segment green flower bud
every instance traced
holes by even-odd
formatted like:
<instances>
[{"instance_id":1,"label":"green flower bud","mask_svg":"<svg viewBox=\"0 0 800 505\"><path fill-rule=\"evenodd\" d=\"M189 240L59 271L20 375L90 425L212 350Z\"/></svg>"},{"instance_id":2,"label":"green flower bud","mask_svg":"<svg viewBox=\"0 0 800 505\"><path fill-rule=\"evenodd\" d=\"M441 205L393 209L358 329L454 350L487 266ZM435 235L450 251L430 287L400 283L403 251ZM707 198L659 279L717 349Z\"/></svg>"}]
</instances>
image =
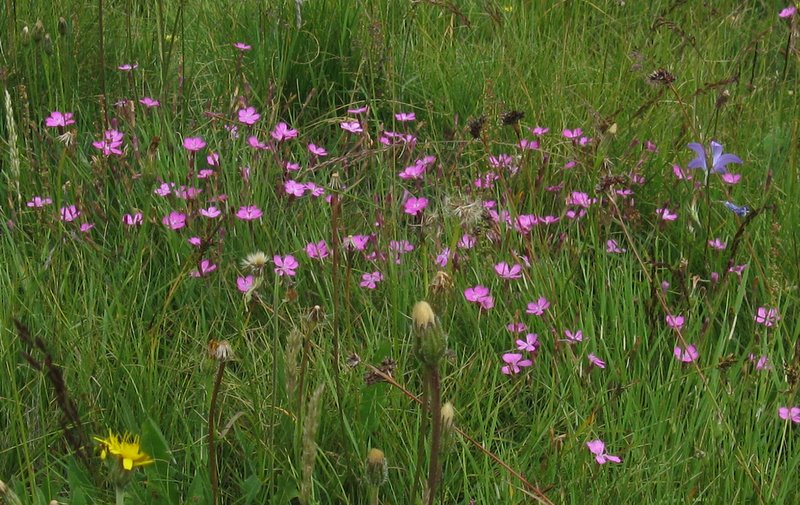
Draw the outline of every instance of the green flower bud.
<instances>
[{"instance_id":1,"label":"green flower bud","mask_svg":"<svg viewBox=\"0 0 800 505\"><path fill-rule=\"evenodd\" d=\"M447 348L447 338L438 322L434 313L430 305L424 301L417 302L412 311L412 316L415 338L415 348L420 359L428 366L436 366Z\"/></svg>"},{"instance_id":2,"label":"green flower bud","mask_svg":"<svg viewBox=\"0 0 800 505\"><path fill-rule=\"evenodd\" d=\"M44 36L45 32L43 23L39 18L35 24L32 33L32 37L35 43L41 42Z\"/></svg>"},{"instance_id":3,"label":"green flower bud","mask_svg":"<svg viewBox=\"0 0 800 505\"><path fill-rule=\"evenodd\" d=\"M50 34L48 33L49 34L45 34L43 41L43 49L45 53L49 56L52 56L54 52L53 43Z\"/></svg>"}]
</instances>

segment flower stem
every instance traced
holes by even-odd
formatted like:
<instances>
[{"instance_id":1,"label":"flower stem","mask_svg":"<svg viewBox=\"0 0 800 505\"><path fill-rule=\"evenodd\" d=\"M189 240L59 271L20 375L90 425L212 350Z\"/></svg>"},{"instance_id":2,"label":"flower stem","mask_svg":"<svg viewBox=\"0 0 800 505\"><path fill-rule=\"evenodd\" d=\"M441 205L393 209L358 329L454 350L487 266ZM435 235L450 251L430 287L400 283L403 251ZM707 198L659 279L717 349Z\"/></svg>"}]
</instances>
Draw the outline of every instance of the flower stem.
<instances>
[{"instance_id":1,"label":"flower stem","mask_svg":"<svg viewBox=\"0 0 800 505\"><path fill-rule=\"evenodd\" d=\"M123 486L116 486L115 489L115 504L118 505L124 505L124 497L125 495Z\"/></svg>"},{"instance_id":2,"label":"flower stem","mask_svg":"<svg viewBox=\"0 0 800 505\"><path fill-rule=\"evenodd\" d=\"M210 481L212 493L212 503L216 505L219 499L218 482L218 475L216 458L215 437L215 424L217 397L220 389L226 363L225 361L220 361L218 370L213 388L209 410L208 423L208 440L209 462Z\"/></svg>"},{"instance_id":3,"label":"flower stem","mask_svg":"<svg viewBox=\"0 0 800 505\"><path fill-rule=\"evenodd\" d=\"M429 371L428 376L430 383L429 389L430 395L430 401L429 406L432 425L429 472L427 484L427 491L428 505L432 505L435 501L436 491L439 479L439 461L441 441L441 397L440 382L438 366L434 365Z\"/></svg>"}]
</instances>

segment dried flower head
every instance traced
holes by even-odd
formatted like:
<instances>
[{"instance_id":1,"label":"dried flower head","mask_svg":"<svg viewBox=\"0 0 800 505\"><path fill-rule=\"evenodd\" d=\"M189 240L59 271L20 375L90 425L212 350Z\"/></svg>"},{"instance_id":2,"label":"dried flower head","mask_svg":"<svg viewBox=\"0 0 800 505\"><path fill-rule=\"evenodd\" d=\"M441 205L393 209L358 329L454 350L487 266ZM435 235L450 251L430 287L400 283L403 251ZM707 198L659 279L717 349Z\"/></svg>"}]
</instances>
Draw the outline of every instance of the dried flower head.
<instances>
[{"instance_id":1,"label":"dried flower head","mask_svg":"<svg viewBox=\"0 0 800 505\"><path fill-rule=\"evenodd\" d=\"M242 268L246 269L255 274L261 274L268 262L268 258L266 254L260 251L258 251L247 255L247 257L241 261Z\"/></svg>"},{"instance_id":2,"label":"dried flower head","mask_svg":"<svg viewBox=\"0 0 800 505\"><path fill-rule=\"evenodd\" d=\"M225 362L233 358L233 353L231 345L227 340L218 341L211 339L208 344L208 353L210 358L220 362Z\"/></svg>"},{"instance_id":3,"label":"dried flower head","mask_svg":"<svg viewBox=\"0 0 800 505\"><path fill-rule=\"evenodd\" d=\"M486 123L486 116L480 116L482 117L471 119L468 123L468 129L473 139L480 139L482 131Z\"/></svg>"},{"instance_id":4,"label":"dried flower head","mask_svg":"<svg viewBox=\"0 0 800 505\"><path fill-rule=\"evenodd\" d=\"M431 290L434 294L439 294L450 291L454 287L454 282L451 276L445 271L440 270L436 272L430 286Z\"/></svg>"},{"instance_id":5,"label":"dried flower head","mask_svg":"<svg viewBox=\"0 0 800 505\"><path fill-rule=\"evenodd\" d=\"M434 326L436 322L434 313L430 305L424 301L420 301L415 304L412 310L412 320L416 329L425 329Z\"/></svg>"},{"instance_id":6,"label":"dried flower head","mask_svg":"<svg viewBox=\"0 0 800 505\"><path fill-rule=\"evenodd\" d=\"M385 483L388 479L388 465L383 451L373 448L368 451L365 465L366 469L366 480L369 485L375 487L379 487Z\"/></svg>"},{"instance_id":7,"label":"dried flower head","mask_svg":"<svg viewBox=\"0 0 800 505\"><path fill-rule=\"evenodd\" d=\"M647 76L647 82L653 85L662 85L667 86L673 83L676 79L674 75L667 70L663 68L659 68Z\"/></svg>"},{"instance_id":8,"label":"dried flower head","mask_svg":"<svg viewBox=\"0 0 800 505\"><path fill-rule=\"evenodd\" d=\"M520 120L524 118L524 112L520 111L511 110L501 114L500 118L503 125L510 126L518 124Z\"/></svg>"}]
</instances>

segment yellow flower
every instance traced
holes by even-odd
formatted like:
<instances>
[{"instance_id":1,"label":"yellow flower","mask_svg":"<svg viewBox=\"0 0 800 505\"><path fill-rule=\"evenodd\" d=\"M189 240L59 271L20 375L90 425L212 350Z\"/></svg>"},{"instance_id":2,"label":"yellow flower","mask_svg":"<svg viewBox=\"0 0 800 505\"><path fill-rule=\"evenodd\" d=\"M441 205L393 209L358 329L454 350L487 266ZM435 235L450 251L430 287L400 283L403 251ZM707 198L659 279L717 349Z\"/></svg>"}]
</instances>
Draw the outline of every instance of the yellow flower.
<instances>
[{"instance_id":1,"label":"yellow flower","mask_svg":"<svg viewBox=\"0 0 800 505\"><path fill-rule=\"evenodd\" d=\"M147 454L141 451L139 437L126 434L121 436L114 434L110 429L108 438L103 439L95 436L94 439L101 444L101 459L105 460L109 455L121 462L124 470L129 471L136 467L150 464L155 461Z\"/></svg>"}]
</instances>

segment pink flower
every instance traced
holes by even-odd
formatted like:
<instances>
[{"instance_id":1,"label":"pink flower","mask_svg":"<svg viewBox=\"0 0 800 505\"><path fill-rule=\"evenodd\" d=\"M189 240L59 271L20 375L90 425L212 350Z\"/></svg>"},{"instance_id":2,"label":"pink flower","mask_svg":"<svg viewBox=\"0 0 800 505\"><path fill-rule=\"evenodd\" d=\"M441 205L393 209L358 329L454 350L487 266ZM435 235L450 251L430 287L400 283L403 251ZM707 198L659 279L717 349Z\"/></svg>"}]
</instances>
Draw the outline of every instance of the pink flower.
<instances>
[{"instance_id":1,"label":"pink flower","mask_svg":"<svg viewBox=\"0 0 800 505\"><path fill-rule=\"evenodd\" d=\"M255 280L252 274L244 277L237 277L237 289L243 293L247 293L253 288Z\"/></svg>"},{"instance_id":2,"label":"pink flower","mask_svg":"<svg viewBox=\"0 0 800 505\"><path fill-rule=\"evenodd\" d=\"M533 135L537 136L541 136L549 132L549 128L537 126L535 128L529 129Z\"/></svg>"},{"instance_id":3,"label":"pink flower","mask_svg":"<svg viewBox=\"0 0 800 505\"><path fill-rule=\"evenodd\" d=\"M65 222L71 222L78 218L81 214L81 213L74 204L60 208L60 212L61 220Z\"/></svg>"},{"instance_id":4,"label":"pink flower","mask_svg":"<svg viewBox=\"0 0 800 505\"><path fill-rule=\"evenodd\" d=\"M138 68L138 64L134 63L135 64L123 64L118 66L117 69L123 71L131 71L137 68Z\"/></svg>"},{"instance_id":5,"label":"pink flower","mask_svg":"<svg viewBox=\"0 0 800 505\"><path fill-rule=\"evenodd\" d=\"M288 194L292 196L298 197L302 197L307 189L305 185L294 180L290 179L284 183L284 191Z\"/></svg>"},{"instance_id":6,"label":"pink flower","mask_svg":"<svg viewBox=\"0 0 800 505\"><path fill-rule=\"evenodd\" d=\"M276 266L273 271L279 276L283 276L294 277L296 274L295 270L298 268L299 264L293 256L289 255L282 257L278 255L274 255L273 260Z\"/></svg>"},{"instance_id":7,"label":"pink flower","mask_svg":"<svg viewBox=\"0 0 800 505\"><path fill-rule=\"evenodd\" d=\"M606 245L607 253L614 254L621 254L626 252L626 249L620 247L616 240L612 239L608 239Z\"/></svg>"},{"instance_id":8,"label":"pink flower","mask_svg":"<svg viewBox=\"0 0 800 505\"><path fill-rule=\"evenodd\" d=\"M276 126L270 133L273 139L279 142L297 137L298 133L297 129L292 129L284 122L279 122Z\"/></svg>"},{"instance_id":9,"label":"pink flower","mask_svg":"<svg viewBox=\"0 0 800 505\"><path fill-rule=\"evenodd\" d=\"M537 150L540 146L538 141L534 140L525 139L521 139L519 142L520 149L525 150Z\"/></svg>"},{"instance_id":10,"label":"pink flower","mask_svg":"<svg viewBox=\"0 0 800 505\"><path fill-rule=\"evenodd\" d=\"M522 333L526 331L527 327L524 323L520 322L511 322L506 325L506 329L510 332L515 333Z\"/></svg>"},{"instance_id":11,"label":"pink flower","mask_svg":"<svg viewBox=\"0 0 800 505\"><path fill-rule=\"evenodd\" d=\"M426 169L426 165L415 164L407 167L404 170L398 174L400 178L405 180L416 179L421 179L425 173Z\"/></svg>"},{"instance_id":12,"label":"pink flower","mask_svg":"<svg viewBox=\"0 0 800 505\"><path fill-rule=\"evenodd\" d=\"M82 233L87 233L96 226L92 223L82 223L79 228Z\"/></svg>"},{"instance_id":13,"label":"pink flower","mask_svg":"<svg viewBox=\"0 0 800 505\"><path fill-rule=\"evenodd\" d=\"M520 339L516 340L517 348L518 350L525 351L532 353L536 352L540 345L537 334L533 333L528 333L525 338L525 340Z\"/></svg>"},{"instance_id":14,"label":"pink flower","mask_svg":"<svg viewBox=\"0 0 800 505\"><path fill-rule=\"evenodd\" d=\"M187 242L191 245L195 247L200 247L202 244L202 240L200 237L194 236L187 239Z\"/></svg>"},{"instance_id":15,"label":"pink flower","mask_svg":"<svg viewBox=\"0 0 800 505\"><path fill-rule=\"evenodd\" d=\"M412 121L416 120L415 113L411 112L410 113L402 112L400 113L395 114L395 118L397 121L404 122Z\"/></svg>"},{"instance_id":16,"label":"pink flower","mask_svg":"<svg viewBox=\"0 0 800 505\"><path fill-rule=\"evenodd\" d=\"M467 234L464 234L457 243L457 247L464 249L471 249L475 246L477 239L474 237Z\"/></svg>"},{"instance_id":17,"label":"pink flower","mask_svg":"<svg viewBox=\"0 0 800 505\"><path fill-rule=\"evenodd\" d=\"M684 363L691 363L699 358L699 354L697 351L695 346L692 344L687 346L685 350L683 350L679 347L676 346L674 349L675 358Z\"/></svg>"},{"instance_id":18,"label":"pink flower","mask_svg":"<svg viewBox=\"0 0 800 505\"><path fill-rule=\"evenodd\" d=\"M197 270L190 272L190 276L198 278L206 276L217 269L217 265L207 259L202 259L199 263Z\"/></svg>"},{"instance_id":19,"label":"pink flower","mask_svg":"<svg viewBox=\"0 0 800 505\"><path fill-rule=\"evenodd\" d=\"M416 216L426 208L428 204L428 199L424 197L417 198L412 196L408 198L404 204L404 212L409 215Z\"/></svg>"},{"instance_id":20,"label":"pink flower","mask_svg":"<svg viewBox=\"0 0 800 505\"><path fill-rule=\"evenodd\" d=\"M345 121L340 123L340 126L342 129L351 133L359 133L363 132L363 129L358 121Z\"/></svg>"},{"instance_id":21,"label":"pink flower","mask_svg":"<svg viewBox=\"0 0 800 505\"><path fill-rule=\"evenodd\" d=\"M118 155L124 154L120 148L123 143L123 134L116 130L108 130L104 132L102 140L93 142L92 146L100 150L104 156L110 156L111 154Z\"/></svg>"},{"instance_id":22,"label":"pink flower","mask_svg":"<svg viewBox=\"0 0 800 505\"><path fill-rule=\"evenodd\" d=\"M786 420L790 420L794 423L800 423L800 407L780 407L778 410L778 414L780 418Z\"/></svg>"},{"instance_id":23,"label":"pink flower","mask_svg":"<svg viewBox=\"0 0 800 505\"><path fill-rule=\"evenodd\" d=\"M592 353L589 353L587 357L588 360L590 364L602 369L606 368L606 363L602 360Z\"/></svg>"},{"instance_id":24,"label":"pink flower","mask_svg":"<svg viewBox=\"0 0 800 505\"><path fill-rule=\"evenodd\" d=\"M329 256L328 247L326 242L327 241L323 240L315 243L311 242L306 245L305 250L307 255L312 259L316 259L320 260L324 259Z\"/></svg>"},{"instance_id":25,"label":"pink flower","mask_svg":"<svg viewBox=\"0 0 800 505\"><path fill-rule=\"evenodd\" d=\"M251 221L260 218L263 214L259 208L255 206L241 206L237 212L236 217L242 220Z\"/></svg>"},{"instance_id":26,"label":"pink flower","mask_svg":"<svg viewBox=\"0 0 800 505\"><path fill-rule=\"evenodd\" d=\"M199 179L206 179L214 175L214 170L208 169L200 169L197 175L198 180Z\"/></svg>"},{"instance_id":27,"label":"pink flower","mask_svg":"<svg viewBox=\"0 0 800 505\"><path fill-rule=\"evenodd\" d=\"M238 119L241 123L252 126L254 124L261 118L261 115L257 113L256 109L253 107L246 107L248 108L238 110Z\"/></svg>"},{"instance_id":28,"label":"pink flower","mask_svg":"<svg viewBox=\"0 0 800 505\"><path fill-rule=\"evenodd\" d=\"M489 289L481 285L477 285L466 289L464 293L465 298L469 301L480 305L481 309L488 310L494 306L494 302L493 298L489 293Z\"/></svg>"},{"instance_id":29,"label":"pink flower","mask_svg":"<svg viewBox=\"0 0 800 505\"><path fill-rule=\"evenodd\" d=\"M192 152L196 152L206 147L206 143L204 141L201 137L186 137L183 141L183 146L187 151Z\"/></svg>"},{"instance_id":30,"label":"pink flower","mask_svg":"<svg viewBox=\"0 0 800 505\"><path fill-rule=\"evenodd\" d=\"M582 132L582 128L577 128L573 130L567 129L562 130L562 134L564 138L571 139L575 139L581 136Z\"/></svg>"},{"instance_id":31,"label":"pink flower","mask_svg":"<svg viewBox=\"0 0 800 505\"><path fill-rule=\"evenodd\" d=\"M159 187L154 190L154 194L164 197L169 195L171 194L173 185L166 183L162 183Z\"/></svg>"},{"instance_id":32,"label":"pink flower","mask_svg":"<svg viewBox=\"0 0 800 505\"><path fill-rule=\"evenodd\" d=\"M348 109L346 113L353 114L360 114L365 113L369 110L368 106L360 106L362 107Z\"/></svg>"},{"instance_id":33,"label":"pink flower","mask_svg":"<svg viewBox=\"0 0 800 505\"><path fill-rule=\"evenodd\" d=\"M747 268L748 264L741 264L739 265L735 265L729 268L728 272L734 273L736 274L741 278L743 271Z\"/></svg>"},{"instance_id":34,"label":"pink flower","mask_svg":"<svg viewBox=\"0 0 800 505\"><path fill-rule=\"evenodd\" d=\"M771 327L775 325L781 318L778 312L777 308L758 307L757 313L754 317L755 322L763 325L767 327Z\"/></svg>"},{"instance_id":35,"label":"pink flower","mask_svg":"<svg viewBox=\"0 0 800 505\"><path fill-rule=\"evenodd\" d=\"M161 105L159 101L150 97L144 97L138 101L148 109L158 107Z\"/></svg>"},{"instance_id":36,"label":"pink flower","mask_svg":"<svg viewBox=\"0 0 800 505\"><path fill-rule=\"evenodd\" d=\"M251 136L247 138L248 145L249 145L253 148L259 150L269 150L269 146L266 144L262 142L255 136Z\"/></svg>"},{"instance_id":37,"label":"pink flower","mask_svg":"<svg viewBox=\"0 0 800 505\"><path fill-rule=\"evenodd\" d=\"M546 298L540 297L539 299L533 302L528 303L526 313L538 316L542 316L549 307L550 303Z\"/></svg>"},{"instance_id":38,"label":"pink flower","mask_svg":"<svg viewBox=\"0 0 800 505\"><path fill-rule=\"evenodd\" d=\"M180 212L176 211L172 211L162 219L162 223L166 226L173 230L177 230L182 228L186 226L186 222L187 216Z\"/></svg>"},{"instance_id":39,"label":"pink flower","mask_svg":"<svg viewBox=\"0 0 800 505\"><path fill-rule=\"evenodd\" d=\"M30 201L26 202L27 207L34 208L41 208L47 205L52 204L52 198L46 197L34 196Z\"/></svg>"},{"instance_id":40,"label":"pink flower","mask_svg":"<svg viewBox=\"0 0 800 505\"><path fill-rule=\"evenodd\" d=\"M675 164L672 168L674 174L678 180L691 180L692 176L687 172L683 171L681 167L679 165Z\"/></svg>"},{"instance_id":41,"label":"pink flower","mask_svg":"<svg viewBox=\"0 0 800 505\"><path fill-rule=\"evenodd\" d=\"M359 285L363 288L371 289L375 289L378 282L383 281L383 276L380 271L376 271L371 273L366 273L361 276L362 280Z\"/></svg>"},{"instance_id":42,"label":"pink flower","mask_svg":"<svg viewBox=\"0 0 800 505\"><path fill-rule=\"evenodd\" d=\"M790 18L796 14L797 10L796 6L792 5L786 7L779 12L779 18Z\"/></svg>"},{"instance_id":43,"label":"pink flower","mask_svg":"<svg viewBox=\"0 0 800 505\"><path fill-rule=\"evenodd\" d=\"M130 227L134 226L141 225L143 221L143 216L141 212L138 212L134 214L125 214L122 220L124 224Z\"/></svg>"},{"instance_id":44,"label":"pink flower","mask_svg":"<svg viewBox=\"0 0 800 505\"><path fill-rule=\"evenodd\" d=\"M764 355L757 358L752 352L748 357L749 361L757 363L755 366L756 370L768 370L772 368L768 361L768 357Z\"/></svg>"},{"instance_id":45,"label":"pink flower","mask_svg":"<svg viewBox=\"0 0 800 505\"><path fill-rule=\"evenodd\" d=\"M669 314L665 318L667 325L671 328L676 331L680 331L683 327L685 322L685 318L681 315L674 315Z\"/></svg>"},{"instance_id":46,"label":"pink flower","mask_svg":"<svg viewBox=\"0 0 800 505\"><path fill-rule=\"evenodd\" d=\"M63 113L59 111L53 111L45 120L45 125L52 128L55 127L65 127L74 124L73 113L69 112Z\"/></svg>"},{"instance_id":47,"label":"pink flower","mask_svg":"<svg viewBox=\"0 0 800 505\"><path fill-rule=\"evenodd\" d=\"M305 184L306 191L307 189L313 197L319 197L323 195L325 191L325 188L317 185L312 182L310 182Z\"/></svg>"},{"instance_id":48,"label":"pink flower","mask_svg":"<svg viewBox=\"0 0 800 505\"><path fill-rule=\"evenodd\" d=\"M712 248L718 250L723 250L725 249L727 245L726 243L721 241L719 238L717 238L708 241L708 245Z\"/></svg>"},{"instance_id":49,"label":"pink flower","mask_svg":"<svg viewBox=\"0 0 800 505\"><path fill-rule=\"evenodd\" d=\"M617 456L612 455L605 453L605 445L603 441L598 439L587 442L586 444L591 453L595 456L595 459L598 464L602 465L608 462L621 463L621 459Z\"/></svg>"},{"instance_id":50,"label":"pink flower","mask_svg":"<svg viewBox=\"0 0 800 505\"><path fill-rule=\"evenodd\" d=\"M369 236L365 235L349 235L343 239L343 244L346 250L364 251L366 247L369 240Z\"/></svg>"},{"instance_id":51,"label":"pink flower","mask_svg":"<svg viewBox=\"0 0 800 505\"><path fill-rule=\"evenodd\" d=\"M571 330L565 330L564 333L566 338L565 342L572 344L577 344L583 340L583 335L581 330L578 330L573 333Z\"/></svg>"},{"instance_id":52,"label":"pink flower","mask_svg":"<svg viewBox=\"0 0 800 505\"><path fill-rule=\"evenodd\" d=\"M568 196L566 200L566 205L575 206L580 207L585 209L590 207L594 203L596 202L596 199L590 198L587 194L583 192L579 192L575 191Z\"/></svg>"},{"instance_id":53,"label":"pink flower","mask_svg":"<svg viewBox=\"0 0 800 505\"><path fill-rule=\"evenodd\" d=\"M739 174L730 173L726 173L721 176L721 177L724 183L728 184L729 185L735 185L739 183L741 179L741 175Z\"/></svg>"},{"instance_id":54,"label":"pink flower","mask_svg":"<svg viewBox=\"0 0 800 505\"><path fill-rule=\"evenodd\" d=\"M676 220L678 216L677 213L672 213L669 209L665 207L666 208L660 208L655 211L658 217L665 221L672 221Z\"/></svg>"},{"instance_id":55,"label":"pink flower","mask_svg":"<svg viewBox=\"0 0 800 505\"><path fill-rule=\"evenodd\" d=\"M521 278L521 265L517 264L510 266L505 262L501 262L493 266L497 275L502 278L508 280L517 279Z\"/></svg>"},{"instance_id":56,"label":"pink flower","mask_svg":"<svg viewBox=\"0 0 800 505\"><path fill-rule=\"evenodd\" d=\"M212 219L217 217L221 215L221 211L216 207L214 206L210 206L206 209L200 209L199 213L203 216Z\"/></svg>"},{"instance_id":57,"label":"pink flower","mask_svg":"<svg viewBox=\"0 0 800 505\"><path fill-rule=\"evenodd\" d=\"M245 43L241 42L235 42L237 43L233 43L233 47L243 52L251 50L251 46Z\"/></svg>"},{"instance_id":58,"label":"pink flower","mask_svg":"<svg viewBox=\"0 0 800 505\"><path fill-rule=\"evenodd\" d=\"M446 267L449 261L450 257L450 249L446 247L437 255L435 262L439 267L444 268Z\"/></svg>"},{"instance_id":59,"label":"pink flower","mask_svg":"<svg viewBox=\"0 0 800 505\"><path fill-rule=\"evenodd\" d=\"M502 360L507 364L501 368L501 372L506 375L514 375L520 373L522 368L531 366L534 363L529 359L523 359L523 354L513 353L506 353L502 355Z\"/></svg>"},{"instance_id":60,"label":"pink flower","mask_svg":"<svg viewBox=\"0 0 800 505\"><path fill-rule=\"evenodd\" d=\"M308 149L313 155L322 157L323 156L327 156L328 154L327 150L323 147L317 146L313 143L309 143L307 147L308 147Z\"/></svg>"}]
</instances>

